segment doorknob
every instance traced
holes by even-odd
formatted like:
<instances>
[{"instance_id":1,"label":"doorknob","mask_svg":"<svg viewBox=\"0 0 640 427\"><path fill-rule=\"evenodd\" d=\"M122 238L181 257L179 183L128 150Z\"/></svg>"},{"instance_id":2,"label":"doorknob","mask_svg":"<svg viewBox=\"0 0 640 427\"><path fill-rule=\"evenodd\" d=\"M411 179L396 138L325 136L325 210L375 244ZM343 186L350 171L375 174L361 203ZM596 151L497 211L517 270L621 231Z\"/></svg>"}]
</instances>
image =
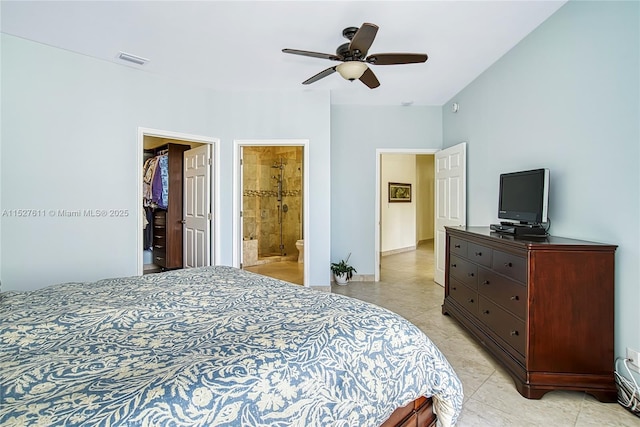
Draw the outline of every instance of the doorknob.
<instances>
[{"instance_id":1,"label":"doorknob","mask_svg":"<svg viewBox=\"0 0 640 427\"><path fill-rule=\"evenodd\" d=\"M186 220L182 220L180 221L182 224L186 224Z\"/></svg>"}]
</instances>

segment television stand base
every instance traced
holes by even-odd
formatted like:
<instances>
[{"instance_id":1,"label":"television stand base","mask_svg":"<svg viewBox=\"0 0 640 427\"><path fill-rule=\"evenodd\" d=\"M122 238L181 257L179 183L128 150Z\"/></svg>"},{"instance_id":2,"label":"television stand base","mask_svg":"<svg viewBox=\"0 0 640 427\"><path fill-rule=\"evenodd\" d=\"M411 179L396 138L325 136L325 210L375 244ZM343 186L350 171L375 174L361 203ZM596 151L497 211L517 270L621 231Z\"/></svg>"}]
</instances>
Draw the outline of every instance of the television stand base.
<instances>
[{"instance_id":1,"label":"television stand base","mask_svg":"<svg viewBox=\"0 0 640 427\"><path fill-rule=\"evenodd\" d=\"M546 229L539 225L528 225L514 224L503 223L499 224L490 224L490 230L500 233L508 235L512 235L516 237L545 237L548 235Z\"/></svg>"}]
</instances>

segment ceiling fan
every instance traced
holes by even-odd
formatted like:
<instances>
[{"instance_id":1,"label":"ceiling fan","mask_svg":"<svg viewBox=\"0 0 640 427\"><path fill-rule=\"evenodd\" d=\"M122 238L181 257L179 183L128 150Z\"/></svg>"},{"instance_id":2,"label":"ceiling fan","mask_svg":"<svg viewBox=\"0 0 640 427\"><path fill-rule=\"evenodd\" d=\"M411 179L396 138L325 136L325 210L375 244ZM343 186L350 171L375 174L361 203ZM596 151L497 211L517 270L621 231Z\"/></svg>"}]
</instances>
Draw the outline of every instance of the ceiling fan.
<instances>
[{"instance_id":1,"label":"ceiling fan","mask_svg":"<svg viewBox=\"0 0 640 427\"><path fill-rule=\"evenodd\" d=\"M345 28L341 34L351 42L340 45L336 50L336 54L331 54L284 48L282 52L342 62L337 65L326 69L306 80L302 84L310 84L330 75L337 71L344 78L351 81L358 79L372 89L380 85L379 81L367 64L381 65L405 64L426 62L428 58L427 54L417 53L380 53L367 56L368 51L374 40L378 30L378 25L364 22L360 28L352 27Z\"/></svg>"}]
</instances>

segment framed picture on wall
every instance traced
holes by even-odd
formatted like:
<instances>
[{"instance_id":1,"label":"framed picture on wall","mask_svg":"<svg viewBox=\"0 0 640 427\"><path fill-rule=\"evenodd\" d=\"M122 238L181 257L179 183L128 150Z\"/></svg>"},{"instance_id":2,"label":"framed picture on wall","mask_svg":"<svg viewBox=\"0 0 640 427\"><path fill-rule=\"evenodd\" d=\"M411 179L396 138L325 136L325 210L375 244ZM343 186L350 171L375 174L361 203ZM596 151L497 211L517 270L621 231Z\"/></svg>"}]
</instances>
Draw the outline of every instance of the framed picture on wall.
<instances>
[{"instance_id":1,"label":"framed picture on wall","mask_svg":"<svg viewBox=\"0 0 640 427\"><path fill-rule=\"evenodd\" d=\"M411 183L397 183L389 182L388 185L389 202L411 202Z\"/></svg>"}]
</instances>

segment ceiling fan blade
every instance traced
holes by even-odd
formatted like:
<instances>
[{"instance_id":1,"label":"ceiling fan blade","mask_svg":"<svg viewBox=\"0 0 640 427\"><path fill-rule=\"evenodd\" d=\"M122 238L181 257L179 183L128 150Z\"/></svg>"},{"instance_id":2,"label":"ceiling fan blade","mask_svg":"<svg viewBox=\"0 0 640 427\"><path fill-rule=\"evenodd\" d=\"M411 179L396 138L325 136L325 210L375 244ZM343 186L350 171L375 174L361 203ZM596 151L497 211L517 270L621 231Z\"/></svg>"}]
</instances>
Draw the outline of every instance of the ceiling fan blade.
<instances>
[{"instance_id":1,"label":"ceiling fan blade","mask_svg":"<svg viewBox=\"0 0 640 427\"><path fill-rule=\"evenodd\" d=\"M282 49L282 52L292 54L312 57L333 60L337 61L341 61L343 58L334 54L330 54L315 52L301 50L291 49Z\"/></svg>"},{"instance_id":2,"label":"ceiling fan blade","mask_svg":"<svg viewBox=\"0 0 640 427\"><path fill-rule=\"evenodd\" d=\"M370 68L367 68L367 69L360 78L360 82L361 81L370 88L372 89L377 87L381 85L380 84L377 78L373 72Z\"/></svg>"},{"instance_id":3,"label":"ceiling fan blade","mask_svg":"<svg viewBox=\"0 0 640 427\"><path fill-rule=\"evenodd\" d=\"M326 69L308 79L303 82L302 83L302 84L307 85L315 82L334 73L336 71L336 67L335 66Z\"/></svg>"},{"instance_id":4,"label":"ceiling fan blade","mask_svg":"<svg viewBox=\"0 0 640 427\"><path fill-rule=\"evenodd\" d=\"M349 46L349 50L352 51L357 50L361 52L360 57L362 58L366 57L367 53L375 38L378 30L378 25L368 23L364 23L358 30L353 37L351 41Z\"/></svg>"},{"instance_id":5,"label":"ceiling fan blade","mask_svg":"<svg viewBox=\"0 0 640 427\"><path fill-rule=\"evenodd\" d=\"M377 65L387 65L399 64L420 63L425 62L428 58L428 54L408 53L382 53L378 54L373 54L366 58L366 62Z\"/></svg>"}]
</instances>

